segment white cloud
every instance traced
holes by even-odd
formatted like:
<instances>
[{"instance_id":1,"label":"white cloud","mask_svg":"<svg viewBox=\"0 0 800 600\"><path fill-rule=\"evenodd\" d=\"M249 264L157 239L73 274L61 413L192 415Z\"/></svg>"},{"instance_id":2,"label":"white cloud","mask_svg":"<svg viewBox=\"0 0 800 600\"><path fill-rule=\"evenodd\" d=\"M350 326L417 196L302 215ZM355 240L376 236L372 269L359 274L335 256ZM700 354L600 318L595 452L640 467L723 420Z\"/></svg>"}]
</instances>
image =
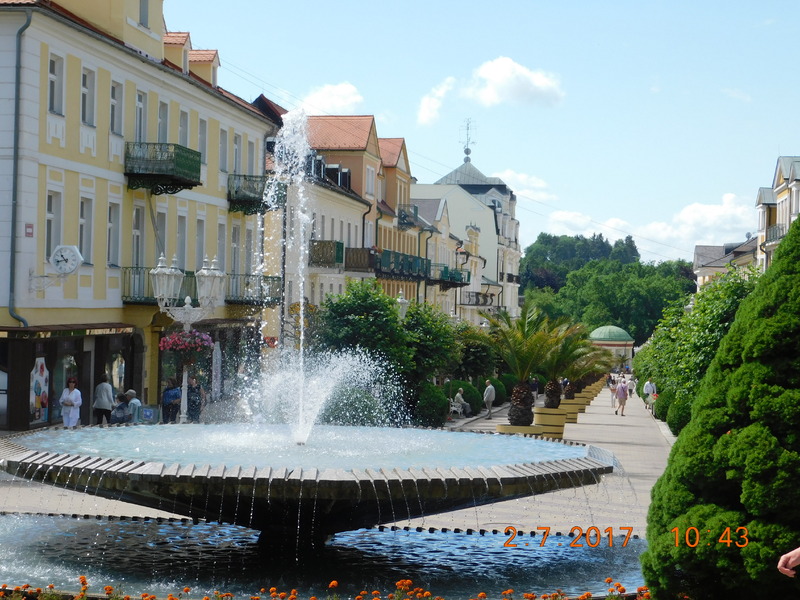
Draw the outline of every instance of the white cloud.
<instances>
[{"instance_id":1,"label":"white cloud","mask_svg":"<svg viewBox=\"0 0 800 600\"><path fill-rule=\"evenodd\" d=\"M438 119L440 110L445 96L451 91L454 86L456 81L454 77L448 77L442 82L436 86L426 95L421 99L417 115L417 123L425 125L432 123Z\"/></svg>"},{"instance_id":2,"label":"white cloud","mask_svg":"<svg viewBox=\"0 0 800 600\"><path fill-rule=\"evenodd\" d=\"M560 86L560 81L556 75L539 70L532 70L519 64L507 57L499 57L483 64L474 71L472 82L463 90L463 94L476 100L487 107L503 103L532 104L530 103L551 105L561 101L565 95Z\"/></svg>"},{"instance_id":3,"label":"white cloud","mask_svg":"<svg viewBox=\"0 0 800 600\"><path fill-rule=\"evenodd\" d=\"M733 88L724 88L720 91L725 95L733 99L741 101L745 103L749 103L753 100L751 96L745 92L741 90Z\"/></svg>"},{"instance_id":4,"label":"white cloud","mask_svg":"<svg viewBox=\"0 0 800 600\"><path fill-rule=\"evenodd\" d=\"M322 115L328 114L339 115L352 113L363 100L356 87L348 82L336 84L329 84L313 89L300 103L307 114Z\"/></svg>"}]
</instances>

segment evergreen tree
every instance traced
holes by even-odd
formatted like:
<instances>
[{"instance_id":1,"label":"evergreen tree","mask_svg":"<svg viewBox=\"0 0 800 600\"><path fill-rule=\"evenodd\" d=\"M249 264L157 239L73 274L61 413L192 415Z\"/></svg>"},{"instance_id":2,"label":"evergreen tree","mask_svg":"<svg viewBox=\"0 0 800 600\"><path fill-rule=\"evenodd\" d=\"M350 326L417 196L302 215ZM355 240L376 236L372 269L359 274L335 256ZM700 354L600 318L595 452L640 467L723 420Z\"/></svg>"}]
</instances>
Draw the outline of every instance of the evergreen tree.
<instances>
[{"instance_id":1,"label":"evergreen tree","mask_svg":"<svg viewBox=\"0 0 800 600\"><path fill-rule=\"evenodd\" d=\"M800 473L800 265L800 227L795 222L777 250L773 264L761 278L752 293L742 303L701 384L699 394L693 404L691 421L681 432L673 448L667 468L653 490L648 522L648 549L642 556L643 573L656 599L671 599L684 592L692 598L785 598L797 596L797 582L776 572L778 556L800 544L800 497L797 492Z\"/></svg>"}]
</instances>

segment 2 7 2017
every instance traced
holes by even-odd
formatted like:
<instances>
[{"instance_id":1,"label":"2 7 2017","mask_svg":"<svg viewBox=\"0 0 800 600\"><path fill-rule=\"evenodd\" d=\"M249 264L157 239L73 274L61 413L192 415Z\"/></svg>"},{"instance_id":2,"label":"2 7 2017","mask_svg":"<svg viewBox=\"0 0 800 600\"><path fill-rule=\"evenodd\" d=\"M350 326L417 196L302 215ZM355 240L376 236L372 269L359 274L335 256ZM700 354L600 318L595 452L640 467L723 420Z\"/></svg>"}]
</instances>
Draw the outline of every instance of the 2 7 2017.
<instances>
[{"instance_id":1,"label":"2 7 2017","mask_svg":"<svg viewBox=\"0 0 800 600\"><path fill-rule=\"evenodd\" d=\"M576 548L583 547L595 548L602 546L614 547L614 527L608 527L604 529L593 526L585 528L578 526L572 526L568 535L572 538L567 546ZM509 526L503 532L509 537L502 546L507 547L529 546L529 543L521 543L517 540L518 532L517 527ZM633 527L619 527L620 535L625 534L620 544L623 548L628 544L633 532ZM544 548L550 534L551 527L536 527L536 531L542 533L538 546Z\"/></svg>"}]
</instances>

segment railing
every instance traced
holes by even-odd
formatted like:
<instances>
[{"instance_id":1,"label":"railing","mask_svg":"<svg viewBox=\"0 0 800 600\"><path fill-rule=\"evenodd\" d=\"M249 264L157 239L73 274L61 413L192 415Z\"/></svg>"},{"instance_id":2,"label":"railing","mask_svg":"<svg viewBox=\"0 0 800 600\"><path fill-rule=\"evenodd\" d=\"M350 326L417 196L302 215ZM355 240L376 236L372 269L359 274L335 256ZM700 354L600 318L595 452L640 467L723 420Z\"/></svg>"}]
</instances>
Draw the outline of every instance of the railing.
<instances>
[{"instance_id":1,"label":"railing","mask_svg":"<svg viewBox=\"0 0 800 600\"><path fill-rule=\"evenodd\" d=\"M123 303L132 304L138 304L157 305L150 276L151 267L121 267L121 290ZM190 296L193 300L193 305L197 306L197 287L194 272L185 271L179 298ZM179 300L179 305L183 305L183 300Z\"/></svg>"},{"instance_id":2,"label":"railing","mask_svg":"<svg viewBox=\"0 0 800 600\"><path fill-rule=\"evenodd\" d=\"M270 210L274 210L285 206L287 185L270 176L258 176L238 174L228 174L228 190L229 212L242 212L246 214L264 213Z\"/></svg>"},{"instance_id":3,"label":"railing","mask_svg":"<svg viewBox=\"0 0 800 600\"><path fill-rule=\"evenodd\" d=\"M417 224L418 208L416 205L406 204L401 204L397 206L398 222L398 229L402 231L406 230Z\"/></svg>"},{"instance_id":4,"label":"railing","mask_svg":"<svg viewBox=\"0 0 800 600\"><path fill-rule=\"evenodd\" d=\"M442 263L431 263L429 279L433 282L438 284L442 287L456 287L466 285L470 283L471 274L469 270L452 268Z\"/></svg>"},{"instance_id":5,"label":"railing","mask_svg":"<svg viewBox=\"0 0 800 600\"><path fill-rule=\"evenodd\" d=\"M420 279L425 279L428 275L431 265L430 261L421 257L401 253L389 250L385 250L380 253L380 259L376 268L377 273L385 277Z\"/></svg>"},{"instance_id":6,"label":"railing","mask_svg":"<svg viewBox=\"0 0 800 600\"><path fill-rule=\"evenodd\" d=\"M238 304L264 306L272 306L279 303L281 295L281 278L276 276L268 276L248 274L227 274L227 284L225 302L229 304ZM149 274L151 267L122 267L121 271L122 279L121 285L123 303L153 305L157 304ZM185 271L182 285L180 298L191 297L193 305L198 306L195 272ZM180 300L177 304L182 305L184 300Z\"/></svg>"},{"instance_id":7,"label":"railing","mask_svg":"<svg viewBox=\"0 0 800 600\"><path fill-rule=\"evenodd\" d=\"M787 229L787 224L777 224L771 226L767 228L766 233L765 242L768 243L779 241L781 239L786 235Z\"/></svg>"},{"instance_id":8,"label":"railing","mask_svg":"<svg viewBox=\"0 0 800 600\"><path fill-rule=\"evenodd\" d=\"M201 177L201 156L199 152L177 144L165 143L127 142L125 148L125 162L124 173L128 178L129 189L148 188L155 194L173 193L202 184Z\"/></svg>"},{"instance_id":9,"label":"railing","mask_svg":"<svg viewBox=\"0 0 800 600\"><path fill-rule=\"evenodd\" d=\"M229 304L237 304L261 306L274 306L280 302L281 292L281 278L277 276L269 276L250 274L227 274L227 287L225 301Z\"/></svg>"},{"instance_id":10,"label":"railing","mask_svg":"<svg viewBox=\"0 0 800 600\"><path fill-rule=\"evenodd\" d=\"M345 252L345 271L352 271L374 272L376 268L378 259L376 250L369 248L347 248Z\"/></svg>"},{"instance_id":11,"label":"railing","mask_svg":"<svg viewBox=\"0 0 800 600\"><path fill-rule=\"evenodd\" d=\"M493 304L494 296L487 293L479 292L469 291L462 294L461 303L462 305L473 306L489 306Z\"/></svg>"},{"instance_id":12,"label":"railing","mask_svg":"<svg viewBox=\"0 0 800 600\"><path fill-rule=\"evenodd\" d=\"M309 248L309 266L318 267L338 268L344 265L344 245L342 242L327 240L311 240Z\"/></svg>"},{"instance_id":13,"label":"railing","mask_svg":"<svg viewBox=\"0 0 800 600\"><path fill-rule=\"evenodd\" d=\"M506 281L512 283L519 283L520 281L519 275L510 273L506 273Z\"/></svg>"}]
</instances>

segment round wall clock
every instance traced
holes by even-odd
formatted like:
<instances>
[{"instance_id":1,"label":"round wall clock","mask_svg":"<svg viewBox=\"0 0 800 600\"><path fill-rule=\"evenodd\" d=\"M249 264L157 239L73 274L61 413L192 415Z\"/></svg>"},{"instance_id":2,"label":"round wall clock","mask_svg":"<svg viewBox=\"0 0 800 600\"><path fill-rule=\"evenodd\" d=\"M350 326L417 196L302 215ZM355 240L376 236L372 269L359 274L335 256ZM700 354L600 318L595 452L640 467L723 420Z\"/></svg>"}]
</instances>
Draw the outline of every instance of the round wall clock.
<instances>
[{"instance_id":1,"label":"round wall clock","mask_svg":"<svg viewBox=\"0 0 800 600\"><path fill-rule=\"evenodd\" d=\"M83 262L83 258L77 246L65 245L59 245L54 250L50 258L51 265L61 274L69 274L74 272Z\"/></svg>"}]
</instances>

